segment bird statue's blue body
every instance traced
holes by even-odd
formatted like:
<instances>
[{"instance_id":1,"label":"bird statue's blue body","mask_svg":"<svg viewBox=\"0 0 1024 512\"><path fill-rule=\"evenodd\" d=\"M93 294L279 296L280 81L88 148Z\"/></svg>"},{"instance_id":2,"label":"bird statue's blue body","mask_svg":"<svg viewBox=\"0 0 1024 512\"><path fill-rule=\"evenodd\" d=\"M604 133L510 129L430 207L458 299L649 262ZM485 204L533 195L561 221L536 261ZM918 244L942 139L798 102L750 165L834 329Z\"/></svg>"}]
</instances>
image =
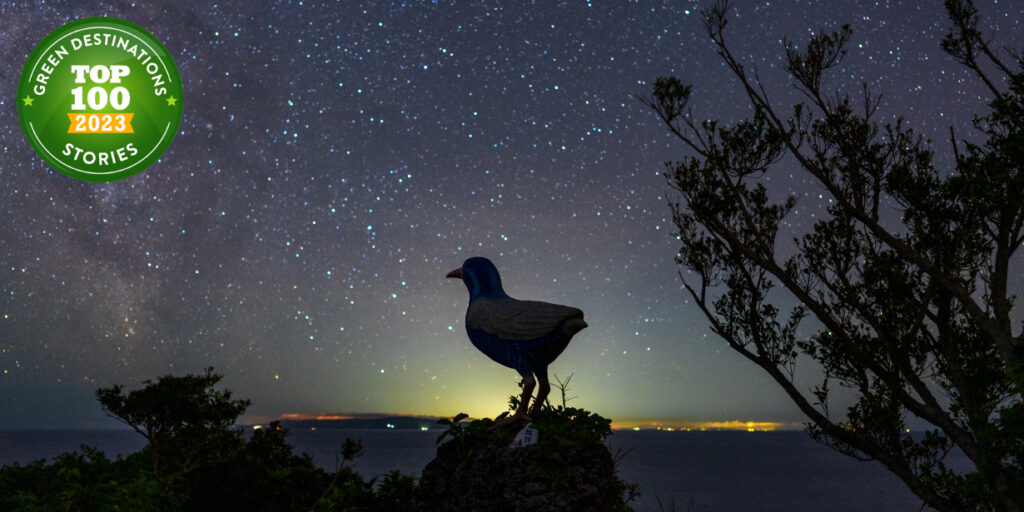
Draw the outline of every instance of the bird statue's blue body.
<instances>
[{"instance_id":1,"label":"bird statue's blue body","mask_svg":"<svg viewBox=\"0 0 1024 512\"><path fill-rule=\"evenodd\" d=\"M507 424L525 418L534 386L539 380L540 386L532 411L538 410L550 390L547 372L548 365L563 351L575 334L587 326L580 309L546 302L517 300L505 294L497 269L490 260L480 257L466 259L461 267L447 274L448 278L461 278L469 291L469 304L466 315L466 328L468 336L474 346L497 363L515 369L523 378L523 395L513 416L504 420Z\"/></svg>"}]
</instances>

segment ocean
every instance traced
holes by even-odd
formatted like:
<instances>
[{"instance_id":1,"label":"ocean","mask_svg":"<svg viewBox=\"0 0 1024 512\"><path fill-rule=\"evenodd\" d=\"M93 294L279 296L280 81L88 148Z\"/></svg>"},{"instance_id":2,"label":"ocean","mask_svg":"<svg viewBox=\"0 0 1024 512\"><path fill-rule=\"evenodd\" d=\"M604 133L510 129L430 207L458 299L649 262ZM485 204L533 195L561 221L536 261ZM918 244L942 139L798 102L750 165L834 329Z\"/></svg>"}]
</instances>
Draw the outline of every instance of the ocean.
<instances>
[{"instance_id":1,"label":"ocean","mask_svg":"<svg viewBox=\"0 0 1024 512\"><path fill-rule=\"evenodd\" d=\"M619 478L640 484L641 497L631 505L639 512L678 511L694 512L739 511L838 511L921 511L921 501L879 463L855 461L809 439L805 433L792 431L758 432L712 431L616 431L607 441L613 454L619 454ZM322 429L314 431L291 430L288 439L297 452L309 453L318 465L334 471L340 448L346 438L361 439L365 454L350 465L369 479L394 469L416 475L435 454L438 431L346 429ZM23 463L77 449L82 444L97 447L111 457L140 450L146 442L136 432L125 430L0 430L0 464ZM967 465L961 454L954 464Z\"/></svg>"}]
</instances>

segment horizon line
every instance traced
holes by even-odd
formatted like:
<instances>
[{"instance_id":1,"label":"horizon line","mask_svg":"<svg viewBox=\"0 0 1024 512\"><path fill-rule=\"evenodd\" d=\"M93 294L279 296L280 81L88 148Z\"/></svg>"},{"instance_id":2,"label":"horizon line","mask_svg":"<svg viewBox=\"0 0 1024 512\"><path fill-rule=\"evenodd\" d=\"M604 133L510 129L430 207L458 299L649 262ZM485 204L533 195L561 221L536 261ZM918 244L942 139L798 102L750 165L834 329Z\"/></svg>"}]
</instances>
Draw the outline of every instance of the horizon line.
<instances>
[{"instance_id":1,"label":"horizon line","mask_svg":"<svg viewBox=\"0 0 1024 512\"><path fill-rule=\"evenodd\" d=\"M806 423L757 420L688 420L676 418L646 418L625 417L612 419L611 429L619 430L709 431L719 430L752 431L803 430ZM351 413L333 412L329 413L282 413L275 418L248 422L252 424L264 424L275 420L284 421L341 421L357 419L379 419L391 417L436 420L454 416L407 413ZM479 419L470 417L466 420Z\"/></svg>"}]
</instances>

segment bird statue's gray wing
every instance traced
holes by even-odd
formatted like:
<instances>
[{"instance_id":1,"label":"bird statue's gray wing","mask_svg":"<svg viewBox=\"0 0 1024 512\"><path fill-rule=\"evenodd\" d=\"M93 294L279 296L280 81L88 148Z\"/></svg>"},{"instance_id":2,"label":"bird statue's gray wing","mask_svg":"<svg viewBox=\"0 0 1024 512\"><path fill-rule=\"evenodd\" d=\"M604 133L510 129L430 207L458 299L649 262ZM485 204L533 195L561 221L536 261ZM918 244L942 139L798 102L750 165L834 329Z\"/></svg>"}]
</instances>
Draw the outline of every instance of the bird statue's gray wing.
<instances>
[{"instance_id":1,"label":"bird statue's gray wing","mask_svg":"<svg viewBox=\"0 0 1024 512\"><path fill-rule=\"evenodd\" d=\"M587 326L583 319L583 313L579 308L538 301L526 301L509 298L490 299L481 298L473 301L467 312L467 325L473 328L480 329L506 340L513 341L532 340L544 337L560 330L570 336Z\"/></svg>"}]
</instances>

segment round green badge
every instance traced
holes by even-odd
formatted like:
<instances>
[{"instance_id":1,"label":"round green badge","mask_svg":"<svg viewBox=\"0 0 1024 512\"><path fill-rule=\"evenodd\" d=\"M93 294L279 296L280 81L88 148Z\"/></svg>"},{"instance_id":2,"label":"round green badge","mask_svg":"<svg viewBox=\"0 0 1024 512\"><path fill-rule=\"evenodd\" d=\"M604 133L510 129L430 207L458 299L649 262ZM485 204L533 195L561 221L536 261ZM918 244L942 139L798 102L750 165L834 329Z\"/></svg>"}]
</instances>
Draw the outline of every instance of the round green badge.
<instances>
[{"instance_id":1,"label":"round green badge","mask_svg":"<svg viewBox=\"0 0 1024 512\"><path fill-rule=\"evenodd\" d=\"M158 159L172 142L183 115L182 86L178 71L170 55L158 40L145 30L129 22L114 18L96 17L69 22L50 34L37 45L23 68L18 88L18 112L25 135L39 156L55 169L77 179L100 182L119 180L139 173Z\"/></svg>"}]
</instances>

